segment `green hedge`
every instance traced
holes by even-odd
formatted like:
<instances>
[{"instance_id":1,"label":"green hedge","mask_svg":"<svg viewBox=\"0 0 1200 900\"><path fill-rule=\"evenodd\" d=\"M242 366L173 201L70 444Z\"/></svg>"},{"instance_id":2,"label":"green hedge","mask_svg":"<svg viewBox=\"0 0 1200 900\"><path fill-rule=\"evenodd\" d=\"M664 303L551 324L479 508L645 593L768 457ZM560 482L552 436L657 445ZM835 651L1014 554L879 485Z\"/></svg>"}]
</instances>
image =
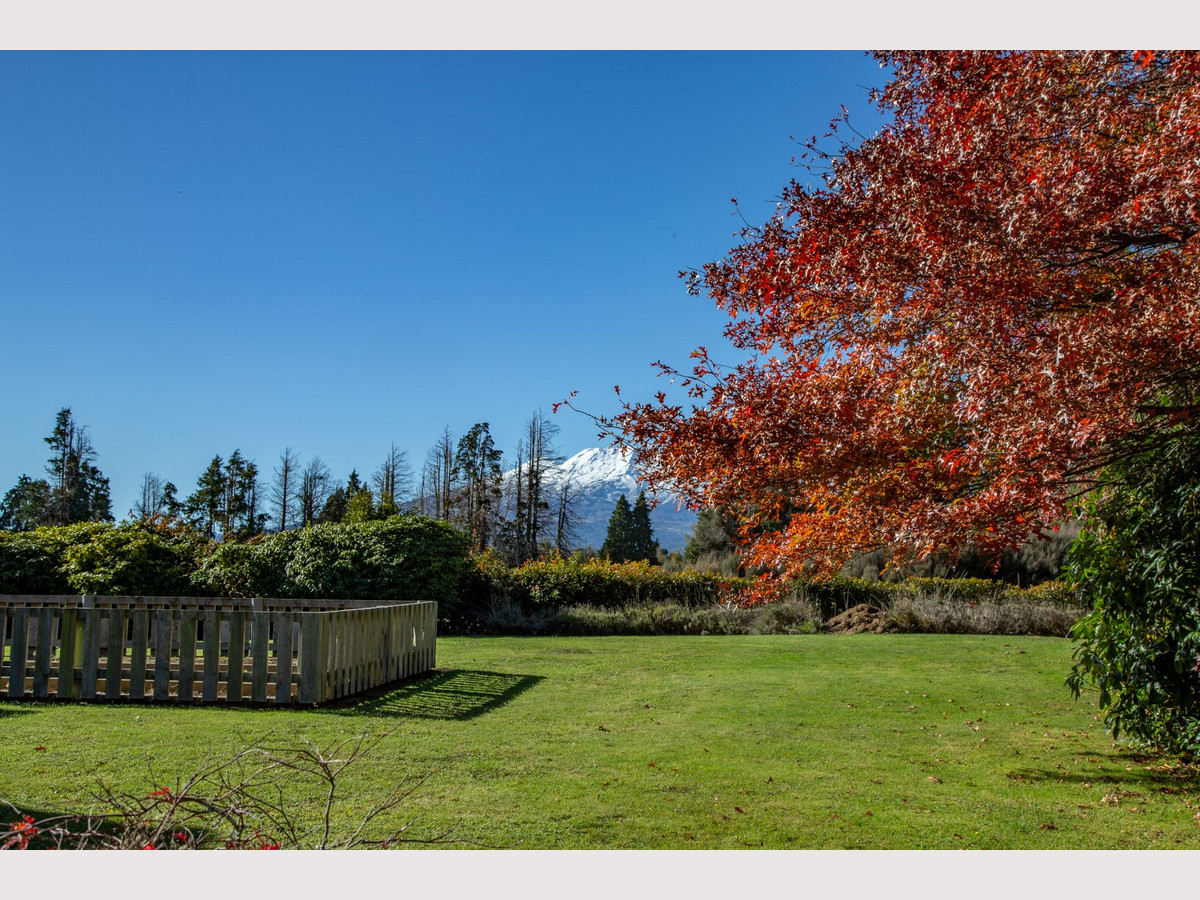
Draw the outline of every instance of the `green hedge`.
<instances>
[{"instance_id":1,"label":"green hedge","mask_svg":"<svg viewBox=\"0 0 1200 900\"><path fill-rule=\"evenodd\" d=\"M80 523L75 525L41 528L26 532L0 532L0 594L55 594L176 595L190 592L189 572L194 568L199 545L194 536L142 524Z\"/></svg>"},{"instance_id":2,"label":"green hedge","mask_svg":"<svg viewBox=\"0 0 1200 900\"><path fill-rule=\"evenodd\" d=\"M319 525L303 529L266 535L247 543L223 545L204 560L191 579L197 591L218 596L399 601L433 600L439 603L445 616L459 603L463 579L467 573L469 539L447 524L419 516L403 515L380 521Z\"/></svg>"},{"instance_id":3,"label":"green hedge","mask_svg":"<svg viewBox=\"0 0 1200 900\"><path fill-rule=\"evenodd\" d=\"M748 584L747 580L700 572L668 572L644 562L611 563L600 560L549 559L530 562L514 570L498 565L490 555L478 560L474 589L487 588L493 601L498 599L528 611L584 605L606 609L661 603L695 606L720 602Z\"/></svg>"}]
</instances>

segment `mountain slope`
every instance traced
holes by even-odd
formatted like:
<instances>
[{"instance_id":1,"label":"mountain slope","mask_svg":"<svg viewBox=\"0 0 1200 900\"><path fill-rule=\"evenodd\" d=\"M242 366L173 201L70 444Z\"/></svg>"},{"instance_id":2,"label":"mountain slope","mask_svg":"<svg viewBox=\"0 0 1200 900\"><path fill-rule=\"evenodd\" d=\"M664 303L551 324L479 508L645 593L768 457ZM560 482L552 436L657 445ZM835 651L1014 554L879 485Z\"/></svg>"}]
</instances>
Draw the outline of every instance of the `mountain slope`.
<instances>
[{"instance_id":1,"label":"mountain slope","mask_svg":"<svg viewBox=\"0 0 1200 900\"><path fill-rule=\"evenodd\" d=\"M599 549L605 538L608 522L618 498L623 493L632 505L641 489L638 475L619 451L611 449L588 448L547 470L547 482L557 491L567 482L573 497L571 505L576 521L576 545ZM651 522L655 538L663 549L682 551L696 521L696 514L685 508L676 509L676 499L664 496L658 506L651 510ZM653 500L649 492L646 499Z\"/></svg>"}]
</instances>

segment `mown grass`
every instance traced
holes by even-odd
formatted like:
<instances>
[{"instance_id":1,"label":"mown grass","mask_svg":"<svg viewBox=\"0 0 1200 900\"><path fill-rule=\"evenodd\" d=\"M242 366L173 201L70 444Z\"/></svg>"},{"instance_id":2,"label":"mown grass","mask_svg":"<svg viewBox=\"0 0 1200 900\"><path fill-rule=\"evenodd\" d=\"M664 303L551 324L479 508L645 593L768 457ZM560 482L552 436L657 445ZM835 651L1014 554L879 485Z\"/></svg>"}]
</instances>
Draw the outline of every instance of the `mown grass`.
<instances>
[{"instance_id":1,"label":"mown grass","mask_svg":"<svg viewBox=\"0 0 1200 900\"><path fill-rule=\"evenodd\" d=\"M390 733L358 770L348 771L336 823L344 829L399 777L428 777L410 801L381 827L412 821L408 836L432 836L452 827L454 837L492 848L819 848L1200 849L1200 774L1194 769L1126 750L1105 733L1093 701L1074 702L1062 684L1070 663L1070 643L1056 638L937 635L781 636L440 639L437 675L353 703L317 711L114 705L0 703L0 796L39 813L86 808L97 775L130 790L151 789L269 733L271 744L328 743L362 733ZM316 820L317 801L305 785L289 785L290 803L298 815Z\"/></svg>"}]
</instances>

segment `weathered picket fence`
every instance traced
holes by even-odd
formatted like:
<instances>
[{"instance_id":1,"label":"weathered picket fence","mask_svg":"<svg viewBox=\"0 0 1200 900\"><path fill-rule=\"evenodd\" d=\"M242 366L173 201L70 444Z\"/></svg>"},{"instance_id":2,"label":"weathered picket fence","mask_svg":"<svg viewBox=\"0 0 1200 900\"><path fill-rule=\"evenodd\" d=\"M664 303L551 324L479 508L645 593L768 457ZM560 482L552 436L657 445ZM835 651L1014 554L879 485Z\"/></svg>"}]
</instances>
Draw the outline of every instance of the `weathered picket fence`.
<instances>
[{"instance_id":1,"label":"weathered picket fence","mask_svg":"<svg viewBox=\"0 0 1200 900\"><path fill-rule=\"evenodd\" d=\"M433 602L374 604L360 601L78 596L0 596L0 699L25 699L235 702L314 705L357 693L433 669L435 662L437 604Z\"/></svg>"}]
</instances>

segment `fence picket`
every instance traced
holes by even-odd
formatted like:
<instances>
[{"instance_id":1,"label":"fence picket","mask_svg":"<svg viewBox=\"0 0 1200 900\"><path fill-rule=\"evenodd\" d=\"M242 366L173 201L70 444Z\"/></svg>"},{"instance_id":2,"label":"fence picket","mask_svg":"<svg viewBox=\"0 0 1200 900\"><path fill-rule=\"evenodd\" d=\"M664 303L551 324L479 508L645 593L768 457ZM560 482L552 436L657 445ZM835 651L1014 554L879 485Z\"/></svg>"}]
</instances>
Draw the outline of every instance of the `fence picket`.
<instances>
[{"instance_id":1,"label":"fence picket","mask_svg":"<svg viewBox=\"0 0 1200 900\"><path fill-rule=\"evenodd\" d=\"M177 698L181 701L192 701L194 693L195 667L195 656L197 636L197 614L195 610L186 609L179 612L179 641Z\"/></svg>"},{"instance_id":2,"label":"fence picket","mask_svg":"<svg viewBox=\"0 0 1200 900\"><path fill-rule=\"evenodd\" d=\"M149 612L145 609L136 609L131 611L130 666L129 700L142 700L145 696L149 623Z\"/></svg>"},{"instance_id":3,"label":"fence picket","mask_svg":"<svg viewBox=\"0 0 1200 900\"><path fill-rule=\"evenodd\" d=\"M104 695L107 700L119 699L122 695L122 673L124 657L124 645L126 626L126 611L118 606L110 610L105 652L106 664L105 686Z\"/></svg>"},{"instance_id":4,"label":"fence picket","mask_svg":"<svg viewBox=\"0 0 1200 900\"><path fill-rule=\"evenodd\" d=\"M203 628L203 651L204 655L203 668L204 673L202 699L207 702L215 702L218 698L219 671L221 640L221 613L219 609L211 608L204 611Z\"/></svg>"},{"instance_id":5,"label":"fence picket","mask_svg":"<svg viewBox=\"0 0 1200 900\"><path fill-rule=\"evenodd\" d=\"M75 662L78 645L77 635L78 609L69 608L62 610L58 662L56 698L77 699L77 683L75 679Z\"/></svg>"},{"instance_id":6,"label":"fence picket","mask_svg":"<svg viewBox=\"0 0 1200 900\"><path fill-rule=\"evenodd\" d=\"M10 660L10 673L8 695L9 699L19 699L24 697L25 687L25 673L28 649L28 623L29 609L25 607L19 607L13 610L12 625L12 636Z\"/></svg>"},{"instance_id":7,"label":"fence picket","mask_svg":"<svg viewBox=\"0 0 1200 900\"><path fill-rule=\"evenodd\" d=\"M164 701L169 699L169 690L171 667L172 643L172 616L170 610L163 609L156 611L154 621L154 677L153 700Z\"/></svg>"},{"instance_id":8,"label":"fence picket","mask_svg":"<svg viewBox=\"0 0 1200 900\"><path fill-rule=\"evenodd\" d=\"M251 676L251 699L255 702L267 702L269 622L269 612L253 612L251 616L252 627L251 636L252 669Z\"/></svg>"},{"instance_id":9,"label":"fence picket","mask_svg":"<svg viewBox=\"0 0 1200 900\"><path fill-rule=\"evenodd\" d=\"M274 614L276 675L275 701L277 705L290 703L291 697L292 671L292 621L290 612L277 612Z\"/></svg>"},{"instance_id":10,"label":"fence picket","mask_svg":"<svg viewBox=\"0 0 1200 900\"><path fill-rule=\"evenodd\" d=\"M245 626L247 613L243 610L237 610L229 612L229 625L228 629L229 637L227 687L227 701L238 702L242 701L245 643Z\"/></svg>"},{"instance_id":11,"label":"fence picket","mask_svg":"<svg viewBox=\"0 0 1200 900\"><path fill-rule=\"evenodd\" d=\"M82 642L82 663L80 699L91 700L96 698L99 669L99 653L102 610L94 608L80 610L83 619Z\"/></svg>"}]
</instances>

